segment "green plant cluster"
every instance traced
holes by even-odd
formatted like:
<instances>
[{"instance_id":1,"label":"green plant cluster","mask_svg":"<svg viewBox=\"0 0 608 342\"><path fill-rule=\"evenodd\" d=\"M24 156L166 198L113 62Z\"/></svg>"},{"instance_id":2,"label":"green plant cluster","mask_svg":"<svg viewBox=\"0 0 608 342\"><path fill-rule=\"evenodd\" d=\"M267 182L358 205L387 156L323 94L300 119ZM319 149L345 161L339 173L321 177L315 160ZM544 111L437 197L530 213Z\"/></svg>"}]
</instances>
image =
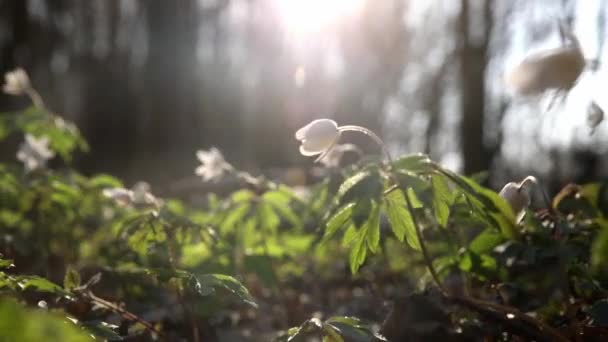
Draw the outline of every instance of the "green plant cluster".
<instances>
[{"instance_id":1,"label":"green plant cluster","mask_svg":"<svg viewBox=\"0 0 608 342\"><path fill-rule=\"evenodd\" d=\"M359 277L362 269L392 269L417 283L416 293L406 293L379 328L353 317L312 318L276 336L278 341L305 341L313 335L326 341L369 341L402 340L404 336L420 340L445 337L454 340L559 340L608 338L608 184L570 185L554 197L552 203L542 203L536 210L528 209L523 221L517 222L510 205L494 191L444 168L422 154L404 156L388 163L367 159L332 174L309 188L306 197L287 186L257 177L223 199L210 194L203 205L192 206L173 198L153 206L118 202L103 193L108 189L125 187L111 175L84 176L70 167L73 154L88 148L78 129L37 106L22 111L0 114L0 139L26 135L49 138L50 148L60 157L48 168L27 171L16 160L0 163L0 341L40 341L121 340L136 337L164 340L202 339L213 326L212 319L229 308L257 308L260 283L281 299L286 279L296 279L313 269L320 282L331 275L334 261L346 260L353 277ZM417 303L426 310L415 315L401 311Z\"/></svg>"}]
</instances>

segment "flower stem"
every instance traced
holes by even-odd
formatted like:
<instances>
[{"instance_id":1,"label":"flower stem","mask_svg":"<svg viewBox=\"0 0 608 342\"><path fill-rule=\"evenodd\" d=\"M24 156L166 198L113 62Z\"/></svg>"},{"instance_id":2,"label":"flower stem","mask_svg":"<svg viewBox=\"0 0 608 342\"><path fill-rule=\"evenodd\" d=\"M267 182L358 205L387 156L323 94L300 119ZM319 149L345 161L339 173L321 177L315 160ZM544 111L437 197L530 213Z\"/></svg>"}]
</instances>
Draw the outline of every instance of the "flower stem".
<instances>
[{"instance_id":1,"label":"flower stem","mask_svg":"<svg viewBox=\"0 0 608 342\"><path fill-rule=\"evenodd\" d=\"M420 227L417 221L409 195L407 189L404 193L406 204L412 218L412 220L425 262L428 269L434 281L443 295L448 297L448 293L443 286L440 280L437 272L434 267L430 256L424 240L422 234Z\"/></svg>"},{"instance_id":2,"label":"flower stem","mask_svg":"<svg viewBox=\"0 0 608 342\"><path fill-rule=\"evenodd\" d=\"M40 95L34 88L30 87L25 90L27 94L30 98L35 107L42 110L46 110L46 107L42 98Z\"/></svg>"},{"instance_id":3,"label":"flower stem","mask_svg":"<svg viewBox=\"0 0 608 342\"><path fill-rule=\"evenodd\" d=\"M364 127L355 125L347 125L338 127L339 132L348 131L353 131L362 133L368 136L378 144L382 149L389 162L392 163L392 158L385 145L381 138L372 131Z\"/></svg>"}]
</instances>

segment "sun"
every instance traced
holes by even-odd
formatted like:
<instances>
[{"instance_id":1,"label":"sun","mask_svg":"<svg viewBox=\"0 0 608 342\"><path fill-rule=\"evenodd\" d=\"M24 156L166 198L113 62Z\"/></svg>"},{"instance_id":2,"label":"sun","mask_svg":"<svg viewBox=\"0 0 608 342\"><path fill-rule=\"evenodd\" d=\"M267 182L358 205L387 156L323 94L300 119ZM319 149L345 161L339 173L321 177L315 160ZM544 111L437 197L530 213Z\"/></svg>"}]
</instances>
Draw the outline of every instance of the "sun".
<instances>
[{"instance_id":1,"label":"sun","mask_svg":"<svg viewBox=\"0 0 608 342\"><path fill-rule=\"evenodd\" d=\"M365 0L275 0L275 4L278 14L289 33L299 36L306 36L324 32L336 24L357 13L361 8Z\"/></svg>"}]
</instances>

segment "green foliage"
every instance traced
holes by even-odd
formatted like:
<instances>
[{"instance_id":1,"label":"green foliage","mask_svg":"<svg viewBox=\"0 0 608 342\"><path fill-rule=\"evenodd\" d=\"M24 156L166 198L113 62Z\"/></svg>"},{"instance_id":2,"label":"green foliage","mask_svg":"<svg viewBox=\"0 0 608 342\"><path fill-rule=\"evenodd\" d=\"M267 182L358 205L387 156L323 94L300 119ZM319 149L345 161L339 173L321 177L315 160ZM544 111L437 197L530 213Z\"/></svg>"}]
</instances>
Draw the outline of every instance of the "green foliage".
<instances>
[{"instance_id":1,"label":"green foliage","mask_svg":"<svg viewBox=\"0 0 608 342\"><path fill-rule=\"evenodd\" d=\"M386 339L373 331L369 324L365 323L357 318L353 317L335 316L323 321L316 318L311 318L298 327L289 329L286 333L275 340L275 342L288 341L308 341L314 339L321 339L325 342L343 342L348 341L365 342L386 341Z\"/></svg>"},{"instance_id":2,"label":"green foliage","mask_svg":"<svg viewBox=\"0 0 608 342\"><path fill-rule=\"evenodd\" d=\"M0 164L0 225L2 229L0 252L0 339L15 340L77 340L91 336L102 339L151 338L168 332L188 341L196 332L172 331L175 327L199 322L211 327L230 311L273 307L270 297L287 307L291 294L282 288L305 278L320 288L342 268L360 281L381 278L387 270L398 273L423 290L439 285L444 300L458 298L447 291L480 297L480 301L497 302L565 330L569 327L603 327L607 326L608 184L570 185L556 195L550 208L527 210L524 220L518 223L510 206L500 195L470 179L445 169L422 154L403 156L390 163L366 161L330 175L309 189L309 196L297 196L295 189L260 178L244 177L244 186L223 197L210 194L205 202L193 206L176 199L156 200L151 193L135 195L135 190L124 189L121 181L109 175L83 176L68 166L76 152L88 149L75 126L35 107L0 116L0 140L17 133L49 138L50 148L64 160L56 169L41 168L32 172L15 163ZM496 306L488 313L468 305L465 311L416 294L428 311L438 310L422 320L408 320L431 328L434 335L442 325L450 333L477 339L502 339L514 332L507 321L496 325ZM326 341L384 341L373 326L353 317L333 317L323 321L313 318L288 331L278 340L297 341L317 338ZM115 201L107 190L118 188L128 197ZM33 309L42 298L52 309ZM66 312L75 313L68 322ZM142 316L129 311L133 306Z\"/></svg>"},{"instance_id":3,"label":"green foliage","mask_svg":"<svg viewBox=\"0 0 608 342\"><path fill-rule=\"evenodd\" d=\"M70 341L76 342L83 341L92 341L93 339L64 316L57 313L49 313L38 310L29 310L11 300L4 299L0 299L0 340L5 341L47 341L51 342Z\"/></svg>"}]
</instances>

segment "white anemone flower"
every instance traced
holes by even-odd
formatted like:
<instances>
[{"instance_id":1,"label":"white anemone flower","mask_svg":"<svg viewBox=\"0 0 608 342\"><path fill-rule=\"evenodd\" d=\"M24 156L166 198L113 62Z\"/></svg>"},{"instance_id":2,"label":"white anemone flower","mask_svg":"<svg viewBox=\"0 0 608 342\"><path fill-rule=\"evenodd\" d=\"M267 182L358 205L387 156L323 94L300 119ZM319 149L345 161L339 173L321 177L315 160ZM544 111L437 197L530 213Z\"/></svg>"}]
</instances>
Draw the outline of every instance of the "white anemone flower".
<instances>
[{"instance_id":1,"label":"white anemone flower","mask_svg":"<svg viewBox=\"0 0 608 342\"><path fill-rule=\"evenodd\" d=\"M516 216L516 221L519 222L522 220L525 213L525 209L530 205L530 197L526 190L524 186L529 183L537 184L536 178L532 176L528 176L520 182L509 182L503 187L499 193L499 195L507 201L511 207L513 211Z\"/></svg>"},{"instance_id":2,"label":"white anemone flower","mask_svg":"<svg viewBox=\"0 0 608 342\"><path fill-rule=\"evenodd\" d=\"M335 121L328 119L317 119L296 131L295 138L301 142L300 153L305 156L309 156L322 155L336 144L341 134L337 124Z\"/></svg>"},{"instance_id":3,"label":"white anemone flower","mask_svg":"<svg viewBox=\"0 0 608 342\"><path fill-rule=\"evenodd\" d=\"M3 91L8 94L13 95L22 95L28 92L31 88L31 84L28 76L24 69L20 68L15 69L4 74L5 79L5 83L3 86Z\"/></svg>"},{"instance_id":4,"label":"white anemone flower","mask_svg":"<svg viewBox=\"0 0 608 342\"><path fill-rule=\"evenodd\" d=\"M149 207L154 207L159 208L162 204L162 200L156 198L150 191L150 185L145 182L138 182L131 189L119 188L110 188L102 190L103 195L113 200L118 204L122 206Z\"/></svg>"},{"instance_id":5,"label":"white anemone flower","mask_svg":"<svg viewBox=\"0 0 608 342\"><path fill-rule=\"evenodd\" d=\"M586 62L578 40L574 35L565 31L561 34L571 42L561 47L543 51L533 54L527 57L506 76L506 83L514 90L517 95L523 96L543 94L546 90L555 90L567 93L573 88L586 66Z\"/></svg>"},{"instance_id":6,"label":"white anemone flower","mask_svg":"<svg viewBox=\"0 0 608 342\"><path fill-rule=\"evenodd\" d=\"M26 171L29 172L45 167L48 160L52 159L56 154L48 147L49 142L48 137L42 136L44 137L37 138L29 134L25 134L25 143L22 143L16 155L17 159L24 163Z\"/></svg>"},{"instance_id":7,"label":"white anemone flower","mask_svg":"<svg viewBox=\"0 0 608 342\"><path fill-rule=\"evenodd\" d=\"M596 102L592 101L589 105L587 112L587 124L590 129L590 136L594 133L597 126L603 121L604 117L604 111Z\"/></svg>"},{"instance_id":8,"label":"white anemone flower","mask_svg":"<svg viewBox=\"0 0 608 342\"><path fill-rule=\"evenodd\" d=\"M216 181L220 179L223 175L225 171L232 169L232 166L227 162L225 160L221 152L217 148L213 147L207 151L205 150L200 150L196 152L197 157L202 164L195 169L195 174L202 177L204 181Z\"/></svg>"},{"instance_id":9,"label":"white anemone flower","mask_svg":"<svg viewBox=\"0 0 608 342\"><path fill-rule=\"evenodd\" d=\"M299 149L301 154L305 156L314 156L318 155L316 162L321 161L331 152L338 142L343 131L354 131L363 133L372 138L377 144L381 146L384 152L387 156L389 160L391 159L381 139L374 133L370 130L364 127L352 125L338 126L334 120L328 119L317 119L296 131L295 138L302 143Z\"/></svg>"}]
</instances>

